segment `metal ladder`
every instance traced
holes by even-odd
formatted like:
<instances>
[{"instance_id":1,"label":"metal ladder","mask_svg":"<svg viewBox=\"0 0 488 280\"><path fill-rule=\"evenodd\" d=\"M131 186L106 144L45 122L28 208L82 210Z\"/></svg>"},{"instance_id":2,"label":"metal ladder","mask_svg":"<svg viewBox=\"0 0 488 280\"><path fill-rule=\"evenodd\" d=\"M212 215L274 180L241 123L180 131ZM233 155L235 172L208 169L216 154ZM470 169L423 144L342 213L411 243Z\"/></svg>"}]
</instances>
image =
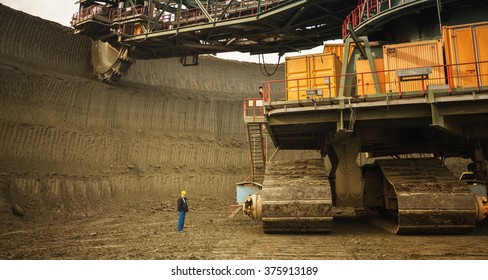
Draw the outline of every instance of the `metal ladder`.
<instances>
[{"instance_id":1,"label":"metal ladder","mask_svg":"<svg viewBox=\"0 0 488 280\"><path fill-rule=\"evenodd\" d=\"M265 165L266 161L265 150L264 135L262 125L262 123L247 123L247 132L250 150L251 170L252 182L262 183L264 179Z\"/></svg>"}]
</instances>

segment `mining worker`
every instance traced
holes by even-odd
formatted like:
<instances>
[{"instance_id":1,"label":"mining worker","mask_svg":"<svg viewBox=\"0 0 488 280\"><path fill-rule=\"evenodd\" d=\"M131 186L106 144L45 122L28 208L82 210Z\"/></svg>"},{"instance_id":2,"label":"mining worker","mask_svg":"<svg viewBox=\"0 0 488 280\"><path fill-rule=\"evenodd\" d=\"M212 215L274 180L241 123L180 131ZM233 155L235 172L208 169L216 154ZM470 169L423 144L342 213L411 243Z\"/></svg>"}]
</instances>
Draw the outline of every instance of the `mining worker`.
<instances>
[{"instance_id":1,"label":"mining worker","mask_svg":"<svg viewBox=\"0 0 488 280\"><path fill-rule=\"evenodd\" d=\"M182 191L181 193L181 197L179 198L177 203L178 219L178 223L177 228L180 233L183 231L186 213L187 211L188 213L188 208L186 195L186 191Z\"/></svg>"}]
</instances>

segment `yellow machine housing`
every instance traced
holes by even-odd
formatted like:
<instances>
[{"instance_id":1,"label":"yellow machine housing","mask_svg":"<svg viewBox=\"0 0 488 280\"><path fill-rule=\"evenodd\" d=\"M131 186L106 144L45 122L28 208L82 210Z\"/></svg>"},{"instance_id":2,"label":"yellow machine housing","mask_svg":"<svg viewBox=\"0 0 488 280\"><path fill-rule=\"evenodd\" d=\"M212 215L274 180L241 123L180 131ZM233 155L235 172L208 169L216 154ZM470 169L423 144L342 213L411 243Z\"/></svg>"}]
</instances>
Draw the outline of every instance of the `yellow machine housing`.
<instances>
[{"instance_id":1,"label":"yellow machine housing","mask_svg":"<svg viewBox=\"0 0 488 280\"><path fill-rule=\"evenodd\" d=\"M305 100L311 96L307 96L307 90L316 90L319 98L331 98L337 96L339 89L339 83L342 64L338 56L334 53L329 53L325 54L318 54L292 57L288 57L285 64L286 78L286 88L287 100Z\"/></svg>"},{"instance_id":2,"label":"yellow machine housing","mask_svg":"<svg viewBox=\"0 0 488 280\"><path fill-rule=\"evenodd\" d=\"M448 67L451 72L452 82L454 88L469 87L488 86L488 22L477 23L444 27L443 31L444 43L447 64L461 64Z\"/></svg>"},{"instance_id":3,"label":"yellow machine housing","mask_svg":"<svg viewBox=\"0 0 488 280\"><path fill-rule=\"evenodd\" d=\"M444 65L442 42L441 40L427 40L429 41L424 41L387 45L383 46L384 69L386 71L386 90L390 92L399 92L400 90L395 70L433 66L440 66ZM445 84L445 75L443 67L434 67L431 74L429 74L429 79L424 84L424 90L431 84ZM422 91L422 81L406 81L401 83L401 91L405 92Z\"/></svg>"},{"instance_id":4,"label":"yellow machine housing","mask_svg":"<svg viewBox=\"0 0 488 280\"><path fill-rule=\"evenodd\" d=\"M368 60L360 60L356 61L356 79L357 89L358 95L370 95L384 93L386 88L385 80L384 63L384 59L374 59L374 64L377 74L381 92L377 92L375 85L371 68Z\"/></svg>"}]
</instances>

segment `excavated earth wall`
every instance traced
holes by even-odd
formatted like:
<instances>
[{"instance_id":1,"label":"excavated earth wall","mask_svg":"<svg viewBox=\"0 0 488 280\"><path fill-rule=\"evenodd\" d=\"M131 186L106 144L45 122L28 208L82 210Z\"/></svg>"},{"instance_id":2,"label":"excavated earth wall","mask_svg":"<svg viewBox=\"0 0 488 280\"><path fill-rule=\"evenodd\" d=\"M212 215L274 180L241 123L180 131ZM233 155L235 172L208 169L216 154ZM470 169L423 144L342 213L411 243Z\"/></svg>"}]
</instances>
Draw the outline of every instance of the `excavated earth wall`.
<instances>
[{"instance_id":1,"label":"excavated earth wall","mask_svg":"<svg viewBox=\"0 0 488 280\"><path fill-rule=\"evenodd\" d=\"M90 64L90 39L72 33L72 29L0 5L0 158L0 188L2 196L1 207L6 212L5 207L16 203L28 210L50 208L68 209L100 203L109 198L131 194L140 194L152 197L177 195L184 188L193 196L212 196L229 201L233 200L235 183L243 180L249 173L248 147L242 115L242 98L257 96L257 88L264 78L255 64L221 60L211 57L202 57L198 67L182 67L176 59L138 61L118 86L105 85L92 78ZM283 71L280 67L276 77L283 77ZM284 157L292 158L301 156L296 153Z\"/></svg>"}]
</instances>

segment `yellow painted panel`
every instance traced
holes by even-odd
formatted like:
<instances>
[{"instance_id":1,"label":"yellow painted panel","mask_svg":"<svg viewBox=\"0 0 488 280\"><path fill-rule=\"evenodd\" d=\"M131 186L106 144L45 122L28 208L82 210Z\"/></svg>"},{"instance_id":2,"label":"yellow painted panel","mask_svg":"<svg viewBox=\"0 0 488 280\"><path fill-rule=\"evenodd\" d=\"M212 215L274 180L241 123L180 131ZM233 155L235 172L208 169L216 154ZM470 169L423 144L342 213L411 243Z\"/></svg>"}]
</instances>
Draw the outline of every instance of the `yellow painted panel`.
<instances>
[{"instance_id":1,"label":"yellow painted panel","mask_svg":"<svg viewBox=\"0 0 488 280\"><path fill-rule=\"evenodd\" d=\"M384 68L388 77L386 78L389 82L386 86L386 91L398 92L399 90L398 83L395 70L444 65L443 53L441 40L428 40L430 41L425 41L406 43L402 44L388 45L383 46ZM433 72L429 75L429 79L424 82L424 89L427 89L427 86L431 84L445 84L445 75L443 67L433 67ZM401 83L401 92L422 91L422 81L405 81Z\"/></svg>"},{"instance_id":2,"label":"yellow painted panel","mask_svg":"<svg viewBox=\"0 0 488 280\"><path fill-rule=\"evenodd\" d=\"M455 72L451 75L454 77L453 81L454 87L473 87L477 86L476 72L475 61L475 56L472 32L470 27L462 29L454 30L453 33L454 52L455 60L455 64L472 63L474 64L470 64L460 65L455 67Z\"/></svg>"},{"instance_id":3,"label":"yellow painted panel","mask_svg":"<svg viewBox=\"0 0 488 280\"><path fill-rule=\"evenodd\" d=\"M323 52L324 54L335 53L338 57L341 62L341 64L344 60L343 59L345 48L344 44L324 44L324 48Z\"/></svg>"},{"instance_id":4,"label":"yellow painted panel","mask_svg":"<svg viewBox=\"0 0 488 280\"><path fill-rule=\"evenodd\" d=\"M339 90L340 73L342 65L336 54L317 54L315 55L311 55L294 57L290 57L286 59L285 67L286 75L287 100L302 100L307 99L306 90L321 90L324 96L318 96L318 98L327 98L336 97Z\"/></svg>"},{"instance_id":5,"label":"yellow painted panel","mask_svg":"<svg viewBox=\"0 0 488 280\"><path fill-rule=\"evenodd\" d=\"M287 100L298 100L300 96L305 96L306 94L308 71L308 60L304 57L294 57L292 58L287 58L285 66L286 73L287 95Z\"/></svg>"},{"instance_id":6,"label":"yellow painted panel","mask_svg":"<svg viewBox=\"0 0 488 280\"><path fill-rule=\"evenodd\" d=\"M488 86L488 23L485 23L485 25L475 27L475 32L477 45L478 55L478 62L480 62L480 80L481 86Z\"/></svg>"},{"instance_id":7,"label":"yellow painted panel","mask_svg":"<svg viewBox=\"0 0 488 280\"><path fill-rule=\"evenodd\" d=\"M310 89L317 89L322 90L324 98L336 97L337 96L340 78L339 76L341 72L341 64L337 55L331 54L326 55L314 55L309 59L311 59L309 77L314 78L310 80ZM326 82L326 76L329 79Z\"/></svg>"},{"instance_id":8,"label":"yellow painted panel","mask_svg":"<svg viewBox=\"0 0 488 280\"><path fill-rule=\"evenodd\" d=\"M479 82L481 86L488 86L488 63L482 63L488 60L488 22L475 23L462 25L444 27L443 37L447 63L455 66L448 67L452 77L451 81L454 88L471 87L477 87ZM476 76L476 62L480 62L478 71L479 77Z\"/></svg>"},{"instance_id":9,"label":"yellow painted panel","mask_svg":"<svg viewBox=\"0 0 488 280\"><path fill-rule=\"evenodd\" d=\"M373 77L368 60L360 60L356 61L356 70L357 76L356 74L357 83L358 95L367 95L384 93L386 92L385 77L385 73L383 72L384 68L384 59L374 59L374 63L377 74L381 92L377 92L375 86Z\"/></svg>"}]
</instances>

